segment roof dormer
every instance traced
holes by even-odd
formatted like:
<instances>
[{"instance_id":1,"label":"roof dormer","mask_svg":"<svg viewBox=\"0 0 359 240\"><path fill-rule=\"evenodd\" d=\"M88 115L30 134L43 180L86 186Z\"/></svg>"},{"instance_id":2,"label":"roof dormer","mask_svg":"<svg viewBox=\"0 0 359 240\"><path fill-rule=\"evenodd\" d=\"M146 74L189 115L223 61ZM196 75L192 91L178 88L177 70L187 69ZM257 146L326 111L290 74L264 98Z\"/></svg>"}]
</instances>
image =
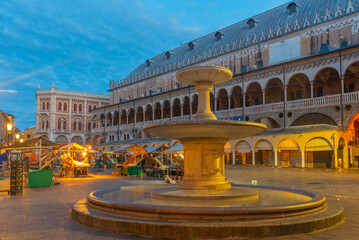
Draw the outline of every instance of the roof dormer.
<instances>
[{"instance_id":1,"label":"roof dormer","mask_svg":"<svg viewBox=\"0 0 359 240\"><path fill-rule=\"evenodd\" d=\"M225 34L219 31L215 33L216 40L219 41L220 41Z\"/></svg>"},{"instance_id":2,"label":"roof dormer","mask_svg":"<svg viewBox=\"0 0 359 240\"><path fill-rule=\"evenodd\" d=\"M192 50L196 47L194 46L196 46L198 45L192 42L191 41L188 45L189 49Z\"/></svg>"},{"instance_id":3,"label":"roof dormer","mask_svg":"<svg viewBox=\"0 0 359 240\"><path fill-rule=\"evenodd\" d=\"M297 11L299 7L299 5L298 5L294 2L292 2L288 4L287 8L290 15L291 15L297 12Z\"/></svg>"},{"instance_id":4,"label":"roof dormer","mask_svg":"<svg viewBox=\"0 0 359 240\"><path fill-rule=\"evenodd\" d=\"M154 62L150 60L146 60L146 63L147 67L152 66L150 65Z\"/></svg>"},{"instance_id":5,"label":"roof dormer","mask_svg":"<svg viewBox=\"0 0 359 240\"><path fill-rule=\"evenodd\" d=\"M173 55L175 54L169 51L168 50L165 54L166 58L169 59L173 56L171 55Z\"/></svg>"},{"instance_id":6,"label":"roof dormer","mask_svg":"<svg viewBox=\"0 0 359 240\"><path fill-rule=\"evenodd\" d=\"M248 20L247 23L249 29L251 29L255 28L255 26L259 23L257 21L252 18Z\"/></svg>"}]
</instances>

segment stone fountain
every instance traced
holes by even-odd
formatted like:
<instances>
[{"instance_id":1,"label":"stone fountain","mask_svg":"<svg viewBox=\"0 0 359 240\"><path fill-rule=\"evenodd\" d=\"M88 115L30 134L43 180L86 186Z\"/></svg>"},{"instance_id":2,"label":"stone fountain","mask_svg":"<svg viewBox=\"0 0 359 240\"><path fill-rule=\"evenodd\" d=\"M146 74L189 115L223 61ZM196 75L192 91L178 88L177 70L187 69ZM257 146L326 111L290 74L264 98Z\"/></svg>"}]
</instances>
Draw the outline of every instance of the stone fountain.
<instances>
[{"instance_id":1,"label":"stone fountain","mask_svg":"<svg viewBox=\"0 0 359 240\"><path fill-rule=\"evenodd\" d=\"M89 226L128 234L160 238L217 238L277 236L310 232L331 227L340 223L344 220L343 209L334 202L328 202L324 196L307 191L266 186L254 186L230 184L225 178L224 157L224 145L228 140L244 138L266 130L266 126L261 124L246 122L217 120L215 115L210 111L210 99L209 94L214 85L228 81L232 78L232 72L227 68L216 66L190 67L177 72L177 79L184 83L194 85L198 93L198 109L190 121L176 121L145 127L144 130L160 137L171 139L179 139L184 147L184 173L183 180L175 186L164 184L134 186L106 189L93 192L85 199L75 204L72 213L73 218L79 222Z\"/></svg>"}]
</instances>

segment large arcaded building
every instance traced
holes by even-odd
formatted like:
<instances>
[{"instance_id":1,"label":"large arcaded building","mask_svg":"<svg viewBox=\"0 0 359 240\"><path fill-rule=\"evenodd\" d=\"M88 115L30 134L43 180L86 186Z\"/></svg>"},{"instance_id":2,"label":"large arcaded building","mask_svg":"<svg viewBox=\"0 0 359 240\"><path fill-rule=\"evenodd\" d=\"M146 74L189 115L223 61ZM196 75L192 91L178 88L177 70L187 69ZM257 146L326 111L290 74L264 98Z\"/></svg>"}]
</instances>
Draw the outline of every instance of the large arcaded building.
<instances>
[{"instance_id":1,"label":"large arcaded building","mask_svg":"<svg viewBox=\"0 0 359 240\"><path fill-rule=\"evenodd\" d=\"M92 111L92 122L94 127L91 132L91 140L101 148L113 148L132 141L144 145L163 143L171 144L175 141L154 138L141 130L145 125L167 121L190 119L197 109L197 95L194 87L183 85L177 81L175 75L178 70L189 66L208 65L220 65L230 68L235 76L230 82L215 86L211 93L211 106L218 119L228 119L260 122L266 124L270 130L265 133L249 138L229 142L227 146L227 163L282 166L319 167L358 167L359 155L359 80L359 0L295 0L248 19L219 30L148 59L130 73L126 79L110 82L110 105Z\"/></svg>"}]
</instances>

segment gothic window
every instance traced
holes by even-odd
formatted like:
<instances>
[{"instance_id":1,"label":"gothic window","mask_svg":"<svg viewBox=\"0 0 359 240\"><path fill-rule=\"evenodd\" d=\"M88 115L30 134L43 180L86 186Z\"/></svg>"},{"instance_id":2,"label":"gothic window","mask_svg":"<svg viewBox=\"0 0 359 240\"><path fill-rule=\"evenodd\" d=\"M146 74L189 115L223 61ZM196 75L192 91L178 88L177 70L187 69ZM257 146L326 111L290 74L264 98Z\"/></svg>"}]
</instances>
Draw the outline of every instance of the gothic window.
<instances>
[{"instance_id":1,"label":"gothic window","mask_svg":"<svg viewBox=\"0 0 359 240\"><path fill-rule=\"evenodd\" d=\"M59 119L57 128L60 130L61 128L61 121Z\"/></svg>"},{"instance_id":2,"label":"gothic window","mask_svg":"<svg viewBox=\"0 0 359 240\"><path fill-rule=\"evenodd\" d=\"M81 131L82 130L82 126L81 122L78 122L78 130Z\"/></svg>"},{"instance_id":3,"label":"gothic window","mask_svg":"<svg viewBox=\"0 0 359 240\"><path fill-rule=\"evenodd\" d=\"M95 106L94 104L93 109L96 109L96 105Z\"/></svg>"},{"instance_id":4,"label":"gothic window","mask_svg":"<svg viewBox=\"0 0 359 240\"><path fill-rule=\"evenodd\" d=\"M41 129L44 129L45 128L44 123L45 125L44 119L41 123Z\"/></svg>"},{"instance_id":5,"label":"gothic window","mask_svg":"<svg viewBox=\"0 0 359 240\"><path fill-rule=\"evenodd\" d=\"M62 109L62 103L60 101L58 104L58 110L61 111Z\"/></svg>"},{"instance_id":6,"label":"gothic window","mask_svg":"<svg viewBox=\"0 0 359 240\"><path fill-rule=\"evenodd\" d=\"M45 102L43 102L42 107L43 110L45 110Z\"/></svg>"},{"instance_id":7,"label":"gothic window","mask_svg":"<svg viewBox=\"0 0 359 240\"><path fill-rule=\"evenodd\" d=\"M146 65L147 67L152 66L150 65L154 62L150 60L146 60Z\"/></svg>"},{"instance_id":8,"label":"gothic window","mask_svg":"<svg viewBox=\"0 0 359 240\"><path fill-rule=\"evenodd\" d=\"M74 112L77 112L77 104L75 102L74 107Z\"/></svg>"},{"instance_id":9,"label":"gothic window","mask_svg":"<svg viewBox=\"0 0 359 240\"><path fill-rule=\"evenodd\" d=\"M90 105L88 106L89 112L92 110L92 106Z\"/></svg>"},{"instance_id":10,"label":"gothic window","mask_svg":"<svg viewBox=\"0 0 359 240\"><path fill-rule=\"evenodd\" d=\"M47 102L47 110L49 110L49 102Z\"/></svg>"},{"instance_id":11,"label":"gothic window","mask_svg":"<svg viewBox=\"0 0 359 240\"><path fill-rule=\"evenodd\" d=\"M91 131L91 123L88 123L88 127L87 130L90 131Z\"/></svg>"},{"instance_id":12,"label":"gothic window","mask_svg":"<svg viewBox=\"0 0 359 240\"><path fill-rule=\"evenodd\" d=\"M82 112L82 104L79 104L79 112Z\"/></svg>"},{"instance_id":13,"label":"gothic window","mask_svg":"<svg viewBox=\"0 0 359 240\"><path fill-rule=\"evenodd\" d=\"M165 54L166 58L169 59L170 59L172 55L175 55L171 52L167 51Z\"/></svg>"},{"instance_id":14,"label":"gothic window","mask_svg":"<svg viewBox=\"0 0 359 240\"><path fill-rule=\"evenodd\" d=\"M66 130L67 129L66 124L66 120L64 120L63 123L63 129Z\"/></svg>"},{"instance_id":15,"label":"gothic window","mask_svg":"<svg viewBox=\"0 0 359 240\"><path fill-rule=\"evenodd\" d=\"M49 129L49 123L47 119L46 122L46 129Z\"/></svg>"},{"instance_id":16,"label":"gothic window","mask_svg":"<svg viewBox=\"0 0 359 240\"><path fill-rule=\"evenodd\" d=\"M64 111L67 111L67 103L64 103Z\"/></svg>"},{"instance_id":17,"label":"gothic window","mask_svg":"<svg viewBox=\"0 0 359 240\"><path fill-rule=\"evenodd\" d=\"M94 121L93 125L93 129L97 128L96 127L96 123Z\"/></svg>"},{"instance_id":18,"label":"gothic window","mask_svg":"<svg viewBox=\"0 0 359 240\"><path fill-rule=\"evenodd\" d=\"M77 128L77 123L75 122L73 122L73 130L75 130L76 132Z\"/></svg>"}]
</instances>

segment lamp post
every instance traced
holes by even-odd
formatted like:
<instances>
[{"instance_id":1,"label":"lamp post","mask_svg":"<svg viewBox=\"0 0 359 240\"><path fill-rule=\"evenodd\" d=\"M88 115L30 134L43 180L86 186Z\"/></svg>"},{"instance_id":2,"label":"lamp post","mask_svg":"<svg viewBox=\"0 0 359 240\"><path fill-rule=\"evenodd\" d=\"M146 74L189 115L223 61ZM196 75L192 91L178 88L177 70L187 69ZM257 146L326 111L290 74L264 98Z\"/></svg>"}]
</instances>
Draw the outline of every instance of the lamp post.
<instances>
[{"instance_id":1,"label":"lamp post","mask_svg":"<svg viewBox=\"0 0 359 240\"><path fill-rule=\"evenodd\" d=\"M10 123L7 124L8 136L8 146L12 145L10 144L10 140L11 132L13 127L14 126Z\"/></svg>"},{"instance_id":2,"label":"lamp post","mask_svg":"<svg viewBox=\"0 0 359 240\"><path fill-rule=\"evenodd\" d=\"M15 134L16 140L17 141L19 141L20 137L20 135L21 134L17 133Z\"/></svg>"}]
</instances>

